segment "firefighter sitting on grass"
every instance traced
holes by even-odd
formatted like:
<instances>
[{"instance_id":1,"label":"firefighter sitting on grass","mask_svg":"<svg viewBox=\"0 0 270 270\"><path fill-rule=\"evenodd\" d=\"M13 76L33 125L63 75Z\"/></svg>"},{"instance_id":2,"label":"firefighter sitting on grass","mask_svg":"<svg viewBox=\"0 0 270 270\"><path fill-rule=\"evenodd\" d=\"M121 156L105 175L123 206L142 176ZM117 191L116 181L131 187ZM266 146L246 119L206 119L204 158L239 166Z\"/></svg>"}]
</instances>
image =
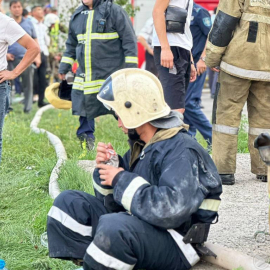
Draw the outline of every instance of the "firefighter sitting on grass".
<instances>
[{"instance_id":1,"label":"firefighter sitting on grass","mask_svg":"<svg viewBox=\"0 0 270 270\"><path fill-rule=\"evenodd\" d=\"M49 256L55 258L82 261L84 269L137 269L184 270L189 269L199 261L200 257L199 247L207 238L210 225L217 218L222 190L221 181L213 161L205 150L193 139L189 136L183 126L180 113L171 110L164 100L162 87L158 79L152 74L146 71L137 69L125 69L113 73L105 82L98 95L98 99L109 109L113 110L118 117L118 126L124 130L128 130L130 149L123 158L116 155L116 162L111 162L110 157L116 153L110 144L99 143L97 150L97 167L94 173L94 185L96 197L80 191L64 191L56 199L48 215L48 228Z\"/></svg>"}]
</instances>

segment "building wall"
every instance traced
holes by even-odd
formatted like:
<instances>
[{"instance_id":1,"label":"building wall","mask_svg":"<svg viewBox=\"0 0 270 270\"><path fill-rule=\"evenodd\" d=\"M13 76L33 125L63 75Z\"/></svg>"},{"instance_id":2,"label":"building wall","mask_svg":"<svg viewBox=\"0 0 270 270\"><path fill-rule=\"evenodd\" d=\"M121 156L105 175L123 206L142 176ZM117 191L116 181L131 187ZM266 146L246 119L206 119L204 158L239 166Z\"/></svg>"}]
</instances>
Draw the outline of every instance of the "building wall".
<instances>
[{"instance_id":1,"label":"building wall","mask_svg":"<svg viewBox=\"0 0 270 270\"><path fill-rule=\"evenodd\" d=\"M135 17L134 22L134 26L136 34L140 33L139 32L142 28L147 20L152 16L152 12L155 2L155 0L135 0L135 6L136 6L140 7L140 11L138 11Z\"/></svg>"}]
</instances>

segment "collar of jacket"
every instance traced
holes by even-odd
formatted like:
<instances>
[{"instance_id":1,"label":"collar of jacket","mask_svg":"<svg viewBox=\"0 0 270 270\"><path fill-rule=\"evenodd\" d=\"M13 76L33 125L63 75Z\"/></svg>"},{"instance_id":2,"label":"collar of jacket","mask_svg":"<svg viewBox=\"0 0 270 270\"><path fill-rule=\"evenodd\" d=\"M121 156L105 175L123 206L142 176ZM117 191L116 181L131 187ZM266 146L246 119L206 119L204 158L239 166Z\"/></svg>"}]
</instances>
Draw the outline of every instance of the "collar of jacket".
<instances>
[{"instance_id":1,"label":"collar of jacket","mask_svg":"<svg viewBox=\"0 0 270 270\"><path fill-rule=\"evenodd\" d=\"M186 128L183 126L179 126L181 127L177 127L169 129L163 129L159 130L147 144L144 144L142 141L138 141L134 142L134 143L131 150L130 167L132 166L132 165L138 158L142 152L143 151L149 146L155 143L169 139L173 137L177 134L182 130Z\"/></svg>"},{"instance_id":2,"label":"collar of jacket","mask_svg":"<svg viewBox=\"0 0 270 270\"><path fill-rule=\"evenodd\" d=\"M177 134L182 130L185 128L182 126L179 127L177 127L169 129L162 129L157 132L150 141L146 144L145 145L143 149L144 150L149 146L152 144L169 139L173 137Z\"/></svg>"}]
</instances>

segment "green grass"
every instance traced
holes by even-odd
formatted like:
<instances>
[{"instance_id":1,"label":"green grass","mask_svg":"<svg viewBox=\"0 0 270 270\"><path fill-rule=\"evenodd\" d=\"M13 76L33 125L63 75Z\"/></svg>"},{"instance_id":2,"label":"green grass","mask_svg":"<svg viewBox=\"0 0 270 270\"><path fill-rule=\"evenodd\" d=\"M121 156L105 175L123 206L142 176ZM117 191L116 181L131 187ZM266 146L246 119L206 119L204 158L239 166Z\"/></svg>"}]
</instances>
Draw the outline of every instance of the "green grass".
<instances>
[{"instance_id":1,"label":"green grass","mask_svg":"<svg viewBox=\"0 0 270 270\"><path fill-rule=\"evenodd\" d=\"M49 142L46 135L38 135L31 132L29 127L35 112L27 115L22 113L22 104L14 105L14 112L7 117L4 128L4 139L2 163L0 169L0 258L6 259L8 270L72 270L78 268L71 263L58 260L48 259L48 250L40 244L40 235L46 231L46 218L53 201L48 194L48 183L51 171L57 161L54 149ZM71 115L70 111L52 110L45 112L39 126L57 135L62 141L66 149L69 159L61 170L59 181L61 190L72 189L82 190L91 193L93 192L91 178L88 174L77 167L77 160L95 159L95 152L90 154L82 150L75 134L78 126L78 118ZM96 141L111 142L119 154L123 154L128 150L127 138L117 126L116 122L112 116L99 117L96 122ZM241 151L246 151L245 133L241 138ZM200 134L198 134L198 141L206 146Z\"/></svg>"}]
</instances>

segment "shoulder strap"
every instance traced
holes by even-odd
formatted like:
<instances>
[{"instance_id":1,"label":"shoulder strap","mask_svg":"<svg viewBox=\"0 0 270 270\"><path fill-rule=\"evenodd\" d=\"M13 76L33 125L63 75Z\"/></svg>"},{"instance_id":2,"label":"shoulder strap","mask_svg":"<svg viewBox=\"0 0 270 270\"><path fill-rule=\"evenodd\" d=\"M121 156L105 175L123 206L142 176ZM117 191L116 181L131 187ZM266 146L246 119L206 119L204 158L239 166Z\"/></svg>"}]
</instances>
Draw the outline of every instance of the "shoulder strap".
<instances>
[{"instance_id":1,"label":"shoulder strap","mask_svg":"<svg viewBox=\"0 0 270 270\"><path fill-rule=\"evenodd\" d=\"M188 0L186 9L188 12L190 1L190 0Z\"/></svg>"}]
</instances>

